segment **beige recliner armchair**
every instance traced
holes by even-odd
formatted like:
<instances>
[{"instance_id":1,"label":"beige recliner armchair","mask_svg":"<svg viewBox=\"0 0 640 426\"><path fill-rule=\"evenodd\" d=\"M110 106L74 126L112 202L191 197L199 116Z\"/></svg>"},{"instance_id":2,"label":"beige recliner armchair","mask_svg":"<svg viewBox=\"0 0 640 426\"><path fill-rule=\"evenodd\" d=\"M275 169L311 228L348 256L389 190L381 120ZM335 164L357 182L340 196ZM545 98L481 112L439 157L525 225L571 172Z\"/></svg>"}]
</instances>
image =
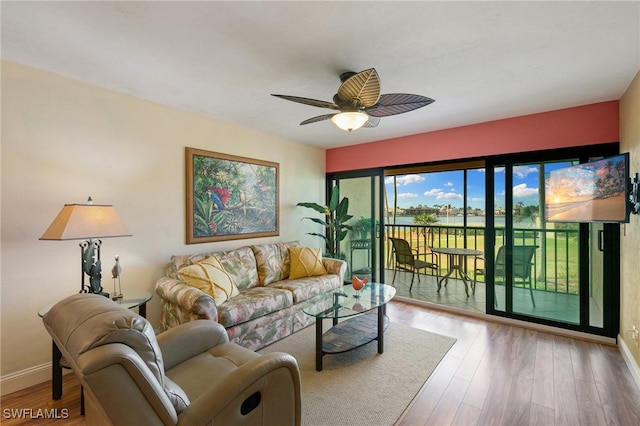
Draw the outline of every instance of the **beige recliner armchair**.
<instances>
[{"instance_id":1,"label":"beige recliner armchair","mask_svg":"<svg viewBox=\"0 0 640 426\"><path fill-rule=\"evenodd\" d=\"M87 424L143 425L201 425L208 424L231 425L299 425L301 420L300 375L295 357L284 353L273 353L261 355L230 342L223 327L214 321L199 320L180 325L156 336L152 327L146 319L102 296L90 294L78 294L67 298L53 306L43 318L44 325L81 382L84 388Z\"/></svg>"}]
</instances>

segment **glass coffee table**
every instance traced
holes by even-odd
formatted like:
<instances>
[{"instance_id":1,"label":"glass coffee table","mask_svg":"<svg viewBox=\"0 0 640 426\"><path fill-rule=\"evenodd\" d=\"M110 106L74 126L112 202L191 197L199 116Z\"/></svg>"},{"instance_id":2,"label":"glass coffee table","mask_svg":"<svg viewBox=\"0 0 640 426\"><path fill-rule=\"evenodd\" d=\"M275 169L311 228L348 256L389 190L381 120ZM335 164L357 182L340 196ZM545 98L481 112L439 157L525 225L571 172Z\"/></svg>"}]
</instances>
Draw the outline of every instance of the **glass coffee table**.
<instances>
[{"instance_id":1,"label":"glass coffee table","mask_svg":"<svg viewBox=\"0 0 640 426\"><path fill-rule=\"evenodd\" d=\"M378 353L382 354L384 347L383 334L388 325L388 318L385 314L387 304L396 294L395 287L378 283L369 283L360 291L355 291L351 285L346 285L339 289L318 296L309 300L302 309L304 313L316 318L316 370L321 372L323 356L329 354L335 354L349 351L358 348L375 340L378 340ZM322 321L331 318L333 327L323 334ZM340 322L337 321L343 318L348 318ZM377 308L377 313L371 312Z\"/></svg>"}]
</instances>

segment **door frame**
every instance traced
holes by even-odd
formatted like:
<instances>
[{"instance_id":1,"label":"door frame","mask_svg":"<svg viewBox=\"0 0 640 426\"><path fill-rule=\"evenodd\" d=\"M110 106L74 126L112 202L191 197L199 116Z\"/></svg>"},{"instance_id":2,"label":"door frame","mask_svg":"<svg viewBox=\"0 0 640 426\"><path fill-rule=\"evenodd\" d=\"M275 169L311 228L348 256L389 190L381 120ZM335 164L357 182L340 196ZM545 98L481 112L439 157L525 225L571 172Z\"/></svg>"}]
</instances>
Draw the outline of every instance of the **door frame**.
<instances>
[{"instance_id":1,"label":"door frame","mask_svg":"<svg viewBox=\"0 0 640 426\"><path fill-rule=\"evenodd\" d=\"M380 168L363 170L334 173L328 173L326 176L326 194L327 200L330 199L332 189L334 184L340 186L340 180L369 177L371 180L371 202L370 209L372 218L379 217L381 224L378 228L378 234L371 232L371 263L372 277L380 276L377 282L384 283L385 277L383 268L384 262L384 252L383 248L385 235L385 230L382 224L383 219L384 205L382 201L382 197L384 189L384 169ZM375 203L376 197L379 201L379 206L377 212ZM376 189L375 178L378 178L378 186ZM373 227L375 231L375 221L373 221ZM350 279L350 277L345 277L345 280ZM376 238L378 238L378 242L376 245Z\"/></svg>"},{"instance_id":2,"label":"door frame","mask_svg":"<svg viewBox=\"0 0 640 426\"><path fill-rule=\"evenodd\" d=\"M603 328L594 327L589 324L589 280L590 250L584 249L589 243L589 223L579 224L579 235L580 247L579 251L580 273L579 281L580 297L580 317L579 324L572 324L513 312L511 287L507 278L506 287L506 305L504 311L495 309L494 303L495 291L494 261L495 257L495 224L494 215L486 215L485 250L487 264L486 285L487 289L486 306L486 314L504 317L597 335L616 337L619 331L620 289L620 223L604 223L604 276L608 278L603 289L603 305L606 309L603 313ZM495 156L486 158L485 186L486 190L485 212L494 211L495 180L493 170L498 167L505 167L505 188L513 188L513 166L518 165L572 158L578 159L582 163L594 157L606 157L619 154L619 142L606 144ZM511 190L505 192L505 241L508 247L513 241L513 199ZM511 276L509 261L505 268L507 277Z\"/></svg>"}]
</instances>

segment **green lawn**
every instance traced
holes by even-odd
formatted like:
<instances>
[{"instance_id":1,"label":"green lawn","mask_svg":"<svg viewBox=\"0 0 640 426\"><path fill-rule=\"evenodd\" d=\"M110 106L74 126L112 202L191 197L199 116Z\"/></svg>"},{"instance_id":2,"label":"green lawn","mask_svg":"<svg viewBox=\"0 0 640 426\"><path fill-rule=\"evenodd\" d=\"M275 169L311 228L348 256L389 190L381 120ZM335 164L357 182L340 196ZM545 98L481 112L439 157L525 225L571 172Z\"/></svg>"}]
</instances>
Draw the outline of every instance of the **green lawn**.
<instances>
[{"instance_id":1,"label":"green lawn","mask_svg":"<svg viewBox=\"0 0 640 426\"><path fill-rule=\"evenodd\" d=\"M577 233L535 230L517 231L515 245L539 245L534 261L535 268L534 281L534 289L573 294L578 294L579 278L579 262ZM484 251L484 230L479 231L475 228L468 228L468 236L462 235L462 228L452 231L453 226L448 228L440 228L440 235L435 227L432 245L434 247L465 247ZM417 249L419 254L423 255L430 249L427 247L429 239L420 228L410 227L411 232L404 232L399 236L408 240L413 248ZM440 275L445 274L448 269L447 256L440 256ZM473 278L474 272L474 258L470 256L467 260L467 272ZM496 252L502 243L500 234L497 238ZM484 281L484 275L478 275L478 281Z\"/></svg>"}]
</instances>

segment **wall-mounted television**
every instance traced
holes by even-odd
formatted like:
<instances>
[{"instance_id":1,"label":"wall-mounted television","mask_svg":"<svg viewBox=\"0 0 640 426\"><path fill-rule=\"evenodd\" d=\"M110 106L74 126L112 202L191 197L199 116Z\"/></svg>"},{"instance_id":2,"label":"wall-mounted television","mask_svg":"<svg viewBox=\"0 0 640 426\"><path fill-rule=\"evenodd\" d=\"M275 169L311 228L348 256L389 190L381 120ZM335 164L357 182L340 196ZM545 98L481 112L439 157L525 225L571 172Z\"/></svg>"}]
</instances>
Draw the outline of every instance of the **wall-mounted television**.
<instances>
[{"instance_id":1,"label":"wall-mounted television","mask_svg":"<svg viewBox=\"0 0 640 426\"><path fill-rule=\"evenodd\" d=\"M602 222L625 223L629 222L630 206L628 195L629 169L629 153L625 153L615 156L549 171L545 176L545 220L552 222Z\"/></svg>"}]
</instances>

